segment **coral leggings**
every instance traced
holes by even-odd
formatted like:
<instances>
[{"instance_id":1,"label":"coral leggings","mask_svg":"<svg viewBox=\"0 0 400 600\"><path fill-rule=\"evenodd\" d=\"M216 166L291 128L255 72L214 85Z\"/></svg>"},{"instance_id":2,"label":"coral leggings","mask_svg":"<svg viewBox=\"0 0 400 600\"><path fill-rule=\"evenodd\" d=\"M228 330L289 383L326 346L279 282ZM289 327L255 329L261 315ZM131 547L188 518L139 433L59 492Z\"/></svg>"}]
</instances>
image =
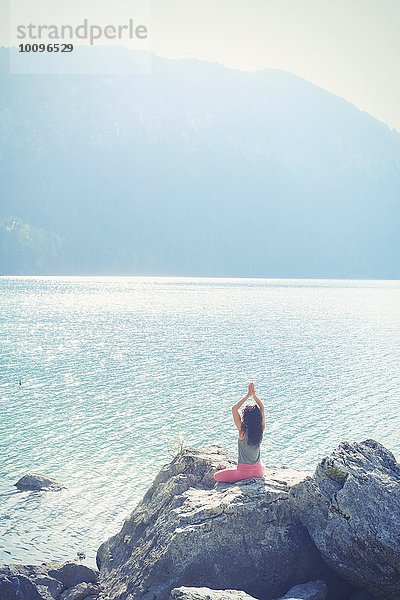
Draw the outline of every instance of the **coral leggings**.
<instances>
[{"instance_id":1,"label":"coral leggings","mask_svg":"<svg viewBox=\"0 0 400 600\"><path fill-rule=\"evenodd\" d=\"M223 482L232 483L237 481L254 477L263 477L265 473L265 469L262 463L246 464L239 464L235 467L231 467L220 470L213 474L213 478L218 482Z\"/></svg>"}]
</instances>

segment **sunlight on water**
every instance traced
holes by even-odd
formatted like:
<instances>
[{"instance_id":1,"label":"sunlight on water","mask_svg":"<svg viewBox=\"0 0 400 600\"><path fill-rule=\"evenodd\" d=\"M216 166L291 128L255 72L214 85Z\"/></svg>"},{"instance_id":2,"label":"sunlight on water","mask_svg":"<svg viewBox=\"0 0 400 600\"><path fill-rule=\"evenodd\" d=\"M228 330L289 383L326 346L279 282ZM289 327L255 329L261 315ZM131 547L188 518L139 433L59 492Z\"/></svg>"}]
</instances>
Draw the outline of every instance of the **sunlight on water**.
<instances>
[{"instance_id":1,"label":"sunlight on water","mask_svg":"<svg viewBox=\"0 0 400 600\"><path fill-rule=\"evenodd\" d=\"M180 431L189 445L218 443L235 452L236 437L230 411L231 405L245 393L245 384L252 379L267 409L267 430L262 449L263 462L310 468L342 440L361 440L371 436L399 454L400 282L394 282L133 278L0 278L1 360L0 393L0 562L36 562L74 558L79 551L86 552L90 564L100 543L115 532L177 446L177 436ZM12 485L28 471L38 471L60 479L68 488L58 493L20 493Z\"/></svg>"}]
</instances>

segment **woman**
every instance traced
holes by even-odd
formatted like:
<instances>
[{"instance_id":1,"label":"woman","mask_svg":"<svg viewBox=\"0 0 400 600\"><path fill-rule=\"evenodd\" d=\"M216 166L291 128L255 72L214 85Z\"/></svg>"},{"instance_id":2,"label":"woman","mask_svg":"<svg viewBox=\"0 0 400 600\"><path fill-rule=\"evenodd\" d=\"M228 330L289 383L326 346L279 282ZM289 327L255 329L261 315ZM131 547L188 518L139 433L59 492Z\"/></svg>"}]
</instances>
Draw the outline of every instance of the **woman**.
<instances>
[{"instance_id":1,"label":"woman","mask_svg":"<svg viewBox=\"0 0 400 600\"><path fill-rule=\"evenodd\" d=\"M219 470L213 476L217 482L234 482L253 477L264 477L264 467L260 460L260 447L265 427L265 415L264 406L261 400L256 395L253 382L248 385L248 393L238 402L232 408L232 413L235 424L239 432L238 445L238 462L237 466ZM256 404L245 406L241 417L238 411L241 407L251 396L254 400Z\"/></svg>"}]
</instances>

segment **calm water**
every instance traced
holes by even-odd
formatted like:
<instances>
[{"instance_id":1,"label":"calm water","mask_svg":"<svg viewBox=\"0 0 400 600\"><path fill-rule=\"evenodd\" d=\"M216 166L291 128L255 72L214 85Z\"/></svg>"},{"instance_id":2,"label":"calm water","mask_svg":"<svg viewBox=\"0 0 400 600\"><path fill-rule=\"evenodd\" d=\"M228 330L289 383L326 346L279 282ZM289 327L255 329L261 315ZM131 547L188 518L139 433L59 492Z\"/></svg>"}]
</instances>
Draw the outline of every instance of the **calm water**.
<instances>
[{"instance_id":1,"label":"calm water","mask_svg":"<svg viewBox=\"0 0 400 600\"><path fill-rule=\"evenodd\" d=\"M118 530L161 466L177 448L178 434L190 445L218 443L235 452L236 436L230 413L231 404L244 395L247 381L253 380L267 408L267 432L263 445L264 462L310 468L342 440L378 439L399 456L400 282L352 282L336 281L103 278L0 278L0 562L35 562L73 558L83 550L91 563L99 543ZM60 493L20 493L12 485L28 471L38 471L56 477L69 487Z\"/></svg>"}]
</instances>

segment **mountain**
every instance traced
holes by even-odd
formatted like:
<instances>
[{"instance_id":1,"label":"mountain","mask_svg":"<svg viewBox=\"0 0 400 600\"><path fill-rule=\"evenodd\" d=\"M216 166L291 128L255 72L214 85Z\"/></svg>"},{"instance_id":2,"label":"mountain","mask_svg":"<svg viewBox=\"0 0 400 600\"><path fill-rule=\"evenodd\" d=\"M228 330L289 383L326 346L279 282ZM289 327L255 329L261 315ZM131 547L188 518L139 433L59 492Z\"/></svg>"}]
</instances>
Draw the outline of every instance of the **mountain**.
<instances>
[{"instance_id":1,"label":"mountain","mask_svg":"<svg viewBox=\"0 0 400 600\"><path fill-rule=\"evenodd\" d=\"M11 275L15 274L36 275L46 274L55 270L60 266L62 253L61 250L62 244L60 238L52 232L41 230L23 222L19 219L10 217L8 218L0 219L0 246L1 268L0 275Z\"/></svg>"},{"instance_id":2,"label":"mountain","mask_svg":"<svg viewBox=\"0 0 400 600\"><path fill-rule=\"evenodd\" d=\"M0 49L0 103L0 217L12 215L33 227L57 236L59 249L47 262L47 273L297 277L399 278L400 172L400 134L338 97L287 72L272 69L245 73L198 60L173 60L152 56L151 73L138 75L9 75L6 68L9 49ZM81 48L82 62L89 57L99 67L111 58L126 65L135 55L123 48ZM0 254L0 272L9 272L10 255ZM17 272L26 272L22 263Z\"/></svg>"}]
</instances>

